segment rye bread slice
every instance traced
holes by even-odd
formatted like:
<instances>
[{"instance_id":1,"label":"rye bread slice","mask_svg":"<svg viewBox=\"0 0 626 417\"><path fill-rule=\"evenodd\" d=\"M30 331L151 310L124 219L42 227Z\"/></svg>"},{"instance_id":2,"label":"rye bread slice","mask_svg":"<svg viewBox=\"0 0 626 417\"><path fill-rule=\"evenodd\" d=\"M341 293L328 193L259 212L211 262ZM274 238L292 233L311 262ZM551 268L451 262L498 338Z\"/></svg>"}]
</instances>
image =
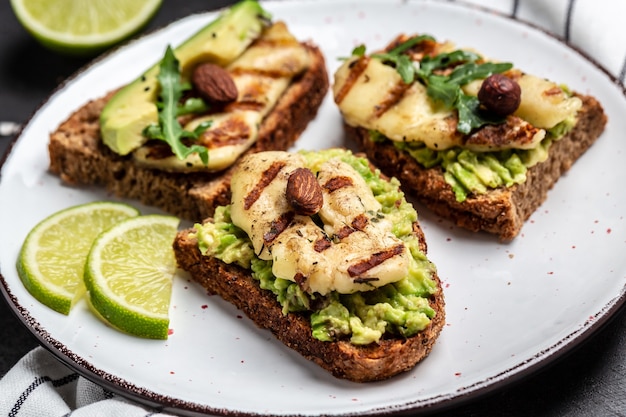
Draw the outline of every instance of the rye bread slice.
<instances>
[{"instance_id":1,"label":"rye bread slice","mask_svg":"<svg viewBox=\"0 0 626 417\"><path fill-rule=\"evenodd\" d=\"M147 205L156 207L187 220L200 221L212 215L216 206L228 204L230 200L230 184L231 169L216 173L171 173L139 166L134 163L131 155L121 156L113 152L101 142L99 116L107 101L115 92L111 92L105 96L89 102L76 111L51 134L48 147L50 161L49 170L71 186L90 185L104 186L108 192L119 197L137 200ZM324 57L318 47L309 43L304 43L311 56L311 64L307 71L294 80L261 125L258 140L247 152L252 153L267 150L286 150L293 144L315 116L329 88L328 76Z\"/></svg>"},{"instance_id":2,"label":"rye bread slice","mask_svg":"<svg viewBox=\"0 0 626 417\"><path fill-rule=\"evenodd\" d=\"M347 134L379 169L388 176L394 176L400 180L403 190L436 214L453 222L458 226L474 231L484 231L497 235L501 241L512 241L520 232L524 223L547 198L548 192L563 174L569 170L574 163L598 138L603 131L607 122L607 118L600 103L594 97L579 95L583 102L576 126L567 134L551 146L548 159L530 168L527 173L527 180L523 183L491 190L484 194L471 194L464 202L458 202L450 186L446 183L440 166L426 169L407 153L397 149L389 140L383 143L371 141L367 129L344 125Z\"/></svg>"},{"instance_id":3,"label":"rye bread slice","mask_svg":"<svg viewBox=\"0 0 626 417\"><path fill-rule=\"evenodd\" d=\"M187 229L178 233L173 245L178 266L189 273L193 281L197 282L210 294L216 294L235 306L249 317L258 327L271 331L278 340L307 359L312 361L336 377L356 382L367 382L383 380L413 368L430 353L445 323L445 302L440 279L437 275L433 276L439 290L429 300L431 307L436 311L436 315L425 330L412 337L406 338L386 338L377 343L361 346L354 345L346 341L324 342L312 337L309 315L294 313L283 314L282 308L271 291L262 289L248 270L233 264L227 264L215 258L201 255L197 241L191 234L194 229ZM415 223L413 229L419 239L421 251L426 252L426 243L420 225Z\"/></svg>"}]
</instances>

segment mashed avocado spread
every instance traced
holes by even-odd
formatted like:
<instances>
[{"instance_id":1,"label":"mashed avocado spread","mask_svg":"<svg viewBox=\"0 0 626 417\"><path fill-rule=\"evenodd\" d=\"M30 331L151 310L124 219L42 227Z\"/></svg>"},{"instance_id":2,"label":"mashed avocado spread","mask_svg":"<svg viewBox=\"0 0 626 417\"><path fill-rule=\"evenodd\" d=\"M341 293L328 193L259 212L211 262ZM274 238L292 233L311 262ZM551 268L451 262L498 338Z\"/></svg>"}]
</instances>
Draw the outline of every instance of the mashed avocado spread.
<instances>
[{"instance_id":1,"label":"mashed avocado spread","mask_svg":"<svg viewBox=\"0 0 626 417\"><path fill-rule=\"evenodd\" d=\"M562 137L572 129L576 122L575 117L569 117L552 128L546 131L546 136L535 148L526 150L520 149L511 149L492 152L478 152L458 147L441 151L435 151L418 142L404 142L392 141L395 147L408 153L422 166L429 168L439 165L444 171L445 180L452 188L457 201L463 202L470 193L483 194L488 190L504 186L509 187L515 184L522 184L526 179L527 169L538 163L545 161L548 157L548 151L552 143ZM384 141L388 139L376 131L370 131L370 139L374 141Z\"/></svg>"},{"instance_id":2,"label":"mashed avocado spread","mask_svg":"<svg viewBox=\"0 0 626 417\"><path fill-rule=\"evenodd\" d=\"M310 315L313 337L323 341L350 340L352 344L363 345L379 341L385 334L403 337L411 337L426 328L435 314L428 301L429 297L439 290L433 276L436 268L419 248L419 242L413 234L413 224L417 219L417 214L412 205L407 202L395 178L388 181L381 178L379 172L372 172L366 159L356 157L349 151L337 149L312 152L301 152L305 157L309 169L315 173L320 164L332 158L339 158L354 168L365 180L382 206L382 210L374 215L388 217L394 225L393 234L402 240L411 253L409 272L405 278L371 291L342 294L332 292L326 296L305 293L295 282L275 277L272 273L272 262L257 258L247 234L232 223L230 216L230 206L222 206L217 208L212 222L195 225L196 234L202 254L215 257L227 263L233 263L252 271L252 275L259 283L261 287L274 293L285 314L293 313Z\"/></svg>"}]
</instances>

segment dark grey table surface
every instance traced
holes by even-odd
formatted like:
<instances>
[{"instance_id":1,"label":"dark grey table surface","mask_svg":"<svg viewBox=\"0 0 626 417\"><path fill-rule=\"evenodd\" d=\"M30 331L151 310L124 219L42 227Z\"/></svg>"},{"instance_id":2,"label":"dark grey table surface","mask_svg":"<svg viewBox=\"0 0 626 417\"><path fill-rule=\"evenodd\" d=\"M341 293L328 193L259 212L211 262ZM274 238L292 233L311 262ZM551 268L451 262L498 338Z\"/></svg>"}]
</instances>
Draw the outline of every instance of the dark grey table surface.
<instances>
[{"instance_id":1,"label":"dark grey table surface","mask_svg":"<svg viewBox=\"0 0 626 417\"><path fill-rule=\"evenodd\" d=\"M469 397L447 409L434 412L434 416L551 416L626 416L626 312L623 308L613 319L559 358L524 376L476 396ZM25 122L57 85L89 61L62 57L42 49L19 25L12 12L8 1L0 1L0 121ZM3 298L0 302L0 376L4 375L23 355L39 344ZM152 30L189 14L223 6L233 2L228 0L165 0L162 8L146 30ZM0 155L6 156L12 141L12 137L0 137ZM0 204L11 204L3 200Z\"/></svg>"}]
</instances>

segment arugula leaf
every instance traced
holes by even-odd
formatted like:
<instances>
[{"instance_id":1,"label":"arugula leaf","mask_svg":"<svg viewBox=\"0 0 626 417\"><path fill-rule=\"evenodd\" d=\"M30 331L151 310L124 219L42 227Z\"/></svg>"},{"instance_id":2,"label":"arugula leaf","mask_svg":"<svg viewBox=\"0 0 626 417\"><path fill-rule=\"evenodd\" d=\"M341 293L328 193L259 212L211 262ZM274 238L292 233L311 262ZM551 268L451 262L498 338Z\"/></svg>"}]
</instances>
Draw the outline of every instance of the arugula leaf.
<instances>
[{"instance_id":1,"label":"arugula leaf","mask_svg":"<svg viewBox=\"0 0 626 417\"><path fill-rule=\"evenodd\" d=\"M471 130L488 124L497 124L505 122L505 117L496 116L492 114L480 111L480 102L476 96L471 96L461 92L457 98L456 107L459 113L457 129L460 133L469 134Z\"/></svg>"},{"instance_id":2,"label":"arugula leaf","mask_svg":"<svg viewBox=\"0 0 626 417\"><path fill-rule=\"evenodd\" d=\"M404 52L416 44L425 40L435 40L430 35L421 35L409 39L386 53L372 54L374 58L380 59L383 63L392 65L400 75L403 81L408 84L417 80L425 85L428 96L435 100L442 102L446 108L458 110L458 118L457 131L464 134L469 134L471 130L487 124L501 123L505 119L483 114L480 110L480 104L477 98L463 93L462 86L474 80L486 78L495 73L499 73L512 69L512 64L487 62L478 64L482 57L473 51L457 50L447 53L442 53L435 56L424 56L417 66ZM436 74L436 70L442 70L452 68L448 75ZM361 55L365 52L364 48L358 51Z\"/></svg>"},{"instance_id":3,"label":"arugula leaf","mask_svg":"<svg viewBox=\"0 0 626 417\"><path fill-rule=\"evenodd\" d=\"M352 49L350 57L341 57L336 58L340 61L345 61L349 59L349 58L353 56L363 57L364 56L366 51L366 47L364 44L361 44Z\"/></svg>"},{"instance_id":4,"label":"arugula leaf","mask_svg":"<svg viewBox=\"0 0 626 417\"><path fill-rule=\"evenodd\" d=\"M201 132L206 129L206 125L201 125L203 130L197 130L193 132L185 131L177 120L177 116L179 112L179 102L183 93L189 86L181 82L179 63L171 47L168 46L164 56L160 63L158 79L160 86L158 121L158 125L153 124L145 128L143 133L150 139L163 140L169 144L174 154L181 160L194 153L198 154L204 164L208 165L208 148L197 144L188 146L181 142L183 138L197 139Z\"/></svg>"},{"instance_id":5,"label":"arugula leaf","mask_svg":"<svg viewBox=\"0 0 626 417\"><path fill-rule=\"evenodd\" d=\"M464 85L474 80L486 78L495 73L500 73L508 70L512 68L512 64L508 63L495 63L489 62L481 64L477 64L473 62L458 66L454 69L449 76L450 82L458 84L460 86Z\"/></svg>"},{"instance_id":6,"label":"arugula leaf","mask_svg":"<svg viewBox=\"0 0 626 417\"><path fill-rule=\"evenodd\" d=\"M180 116L188 114L198 113L202 113L208 111L209 107L203 99L195 97L191 97L185 100L183 104L177 107L177 116Z\"/></svg>"},{"instance_id":7,"label":"arugula leaf","mask_svg":"<svg viewBox=\"0 0 626 417\"><path fill-rule=\"evenodd\" d=\"M366 46L363 44L361 44L354 48L351 55L354 56L364 56L366 51Z\"/></svg>"},{"instance_id":8,"label":"arugula leaf","mask_svg":"<svg viewBox=\"0 0 626 417\"><path fill-rule=\"evenodd\" d=\"M413 61L406 55L397 55L389 53L378 53L371 56L380 60L387 64L391 64L397 71L400 75L404 83L409 84L413 82L415 78L415 67Z\"/></svg>"},{"instance_id":9,"label":"arugula leaf","mask_svg":"<svg viewBox=\"0 0 626 417\"><path fill-rule=\"evenodd\" d=\"M428 35L419 35L410 38L394 48L388 53L394 55L400 54L409 49L415 45L424 41L429 40L435 42L435 40L432 36Z\"/></svg>"},{"instance_id":10,"label":"arugula leaf","mask_svg":"<svg viewBox=\"0 0 626 417\"><path fill-rule=\"evenodd\" d=\"M448 76L431 75L424 80L427 88L427 94L432 98L441 102L448 108L452 108L454 107L458 96L461 91L458 84L450 83Z\"/></svg>"},{"instance_id":11,"label":"arugula leaf","mask_svg":"<svg viewBox=\"0 0 626 417\"><path fill-rule=\"evenodd\" d=\"M420 75L427 77L431 75L433 71L453 66L458 64L465 63L474 62L480 59L480 55L470 51L456 50L451 52L439 54L434 57L426 56L420 61Z\"/></svg>"},{"instance_id":12,"label":"arugula leaf","mask_svg":"<svg viewBox=\"0 0 626 417\"><path fill-rule=\"evenodd\" d=\"M417 44L426 40L436 41L431 35L421 35L419 36L415 36L403 42L386 53L381 53L373 54L372 57L379 59L384 62L393 64L405 84L410 84L415 80L416 72L415 64L408 55L402 53Z\"/></svg>"}]
</instances>

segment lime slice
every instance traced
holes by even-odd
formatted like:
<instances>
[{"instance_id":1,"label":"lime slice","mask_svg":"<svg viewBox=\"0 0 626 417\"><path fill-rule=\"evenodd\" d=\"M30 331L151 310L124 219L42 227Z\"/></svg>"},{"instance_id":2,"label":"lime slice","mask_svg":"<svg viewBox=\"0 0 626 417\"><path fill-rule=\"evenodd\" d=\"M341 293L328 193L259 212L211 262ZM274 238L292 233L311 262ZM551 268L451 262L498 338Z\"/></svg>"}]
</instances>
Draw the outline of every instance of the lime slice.
<instances>
[{"instance_id":1,"label":"lime slice","mask_svg":"<svg viewBox=\"0 0 626 417\"><path fill-rule=\"evenodd\" d=\"M161 5L161 0L22 0L11 0L11 4L15 14L20 22L41 44L50 49L59 52L74 55L85 56L92 55L129 37L138 32L150 20Z\"/></svg>"},{"instance_id":2,"label":"lime slice","mask_svg":"<svg viewBox=\"0 0 626 417\"><path fill-rule=\"evenodd\" d=\"M85 282L88 292L88 299L97 316L117 329L136 336L155 339L166 339L168 335L171 289L176 266L172 245L177 231L179 221L176 217L159 215L147 215L129 219L121 222L101 234L95 241L89 253L85 267Z\"/></svg>"},{"instance_id":3,"label":"lime slice","mask_svg":"<svg viewBox=\"0 0 626 417\"><path fill-rule=\"evenodd\" d=\"M18 274L27 290L38 300L54 310L67 315L72 307L85 291L83 277L85 261L94 240L100 233L122 220L140 214L135 208L124 204L109 202L96 202L76 206L60 211L48 217L35 226L28 234L20 251L17 262Z\"/></svg>"}]
</instances>

